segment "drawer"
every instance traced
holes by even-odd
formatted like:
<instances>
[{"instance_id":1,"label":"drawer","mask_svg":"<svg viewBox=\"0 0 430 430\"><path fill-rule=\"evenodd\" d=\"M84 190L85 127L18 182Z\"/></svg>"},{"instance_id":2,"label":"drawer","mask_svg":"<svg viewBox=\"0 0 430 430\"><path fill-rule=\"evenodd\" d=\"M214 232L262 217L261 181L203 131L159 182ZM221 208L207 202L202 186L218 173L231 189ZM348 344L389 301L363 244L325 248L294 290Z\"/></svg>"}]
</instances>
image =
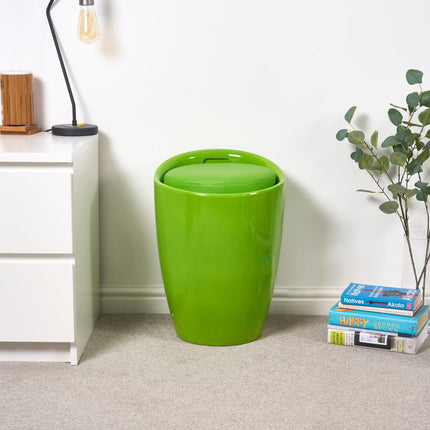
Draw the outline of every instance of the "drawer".
<instances>
[{"instance_id":1,"label":"drawer","mask_svg":"<svg viewBox=\"0 0 430 430\"><path fill-rule=\"evenodd\" d=\"M15 254L19 253L72 254L72 167L7 167L0 165L0 195L1 199L0 222L0 254L11 253Z\"/></svg>"},{"instance_id":2,"label":"drawer","mask_svg":"<svg viewBox=\"0 0 430 430\"><path fill-rule=\"evenodd\" d=\"M74 342L73 286L73 271L74 267L72 259L46 258L26 259L0 258L0 341L7 342L19 341L24 342Z\"/></svg>"}]
</instances>

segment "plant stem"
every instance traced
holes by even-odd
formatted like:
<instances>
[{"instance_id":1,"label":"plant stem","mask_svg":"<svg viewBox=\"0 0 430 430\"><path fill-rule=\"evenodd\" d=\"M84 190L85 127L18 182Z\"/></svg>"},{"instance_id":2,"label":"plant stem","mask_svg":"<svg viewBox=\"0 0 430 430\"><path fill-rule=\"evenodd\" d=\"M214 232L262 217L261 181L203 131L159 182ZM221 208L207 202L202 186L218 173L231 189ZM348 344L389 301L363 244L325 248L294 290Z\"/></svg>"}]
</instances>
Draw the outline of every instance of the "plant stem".
<instances>
[{"instance_id":1,"label":"plant stem","mask_svg":"<svg viewBox=\"0 0 430 430\"><path fill-rule=\"evenodd\" d=\"M415 281L416 289L419 289L419 283L421 279L422 273L421 274L420 278L418 278L417 273L415 262L412 250L412 248L409 235L405 235L408 247L409 254L413 271Z\"/></svg>"},{"instance_id":2,"label":"plant stem","mask_svg":"<svg viewBox=\"0 0 430 430\"><path fill-rule=\"evenodd\" d=\"M426 258L424 264L424 266L419 278L418 279L417 284L419 285L423 277L425 278L426 274L426 269L430 259L430 254L428 254L428 248L429 250L428 242L429 244L429 239L427 239ZM423 285L422 291L423 289L423 296L425 296L425 282Z\"/></svg>"},{"instance_id":3,"label":"plant stem","mask_svg":"<svg viewBox=\"0 0 430 430\"><path fill-rule=\"evenodd\" d=\"M408 216L407 199L406 202L406 206L407 207L403 208L402 198L399 196L398 200L401 213L401 221L405 236L409 236L409 231Z\"/></svg>"},{"instance_id":4,"label":"plant stem","mask_svg":"<svg viewBox=\"0 0 430 430\"><path fill-rule=\"evenodd\" d=\"M408 247L409 254L411 262L413 273L415 281L415 285L418 290L419 287L419 281L414 257L412 247L410 240L409 220L408 213L408 205L407 198L405 198L405 206L403 209L402 199L399 195L399 205L401 209L403 217L402 223L404 230L406 240ZM409 180L409 176L407 176L406 183L406 188L407 190Z\"/></svg>"},{"instance_id":5,"label":"plant stem","mask_svg":"<svg viewBox=\"0 0 430 430\"><path fill-rule=\"evenodd\" d=\"M423 281L422 286L423 296L424 300L425 298L426 276L427 266L429 262L430 258L430 214L429 209L428 202L427 200L424 202L426 214L426 222L427 226L426 231L426 250L425 254L424 263L419 279L418 280L417 287L418 289L421 282L421 278ZM418 173L419 180L422 181L421 175Z\"/></svg>"},{"instance_id":6,"label":"plant stem","mask_svg":"<svg viewBox=\"0 0 430 430\"><path fill-rule=\"evenodd\" d=\"M426 214L427 222L427 226L426 245L426 249L425 260L423 269L424 275L422 287L424 302L425 300L426 279L427 265L429 259L430 237L430 217L429 212L428 203L426 200L425 205Z\"/></svg>"}]
</instances>

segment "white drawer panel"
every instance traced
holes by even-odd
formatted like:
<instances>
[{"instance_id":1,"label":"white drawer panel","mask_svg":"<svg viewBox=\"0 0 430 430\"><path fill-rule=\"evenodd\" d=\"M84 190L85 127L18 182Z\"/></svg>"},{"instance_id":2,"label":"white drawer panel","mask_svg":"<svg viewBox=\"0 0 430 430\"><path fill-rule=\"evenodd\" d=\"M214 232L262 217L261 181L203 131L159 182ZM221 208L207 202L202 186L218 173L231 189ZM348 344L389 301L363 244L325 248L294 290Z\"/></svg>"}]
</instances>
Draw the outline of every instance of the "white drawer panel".
<instances>
[{"instance_id":1,"label":"white drawer panel","mask_svg":"<svg viewBox=\"0 0 430 430\"><path fill-rule=\"evenodd\" d=\"M23 253L72 254L72 204L71 200L72 180L72 168L38 167L5 167L0 164L0 254L11 253Z\"/></svg>"},{"instance_id":2,"label":"white drawer panel","mask_svg":"<svg viewBox=\"0 0 430 430\"><path fill-rule=\"evenodd\" d=\"M0 342L11 342L15 341L28 342L74 342L73 294L73 260L49 258L45 259L16 259L0 258Z\"/></svg>"}]
</instances>

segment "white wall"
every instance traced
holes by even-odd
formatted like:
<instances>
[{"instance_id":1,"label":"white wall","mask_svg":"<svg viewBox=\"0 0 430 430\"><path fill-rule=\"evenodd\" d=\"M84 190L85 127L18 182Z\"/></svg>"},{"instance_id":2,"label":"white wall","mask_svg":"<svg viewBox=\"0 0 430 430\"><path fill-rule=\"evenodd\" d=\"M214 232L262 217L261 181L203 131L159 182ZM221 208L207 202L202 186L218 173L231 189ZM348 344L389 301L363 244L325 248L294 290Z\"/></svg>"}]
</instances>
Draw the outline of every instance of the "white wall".
<instances>
[{"instance_id":1,"label":"white wall","mask_svg":"<svg viewBox=\"0 0 430 430\"><path fill-rule=\"evenodd\" d=\"M428 31L424 17L430 13L430 4L423 0L304 1L270 0L129 0L125 1L95 0L103 36L98 43L87 47L76 38L78 0L60 0L54 8L52 14L70 71L78 107L78 120L97 123L100 128L101 269L104 311L166 311L156 247L153 207L152 175L157 166L168 157L191 149L227 147L255 152L276 161L287 175L287 202L282 252L272 312L324 313L350 280L394 285L400 281L401 228L394 216L383 215L369 198L354 190L370 187L370 179L356 168L349 156L349 144L335 141L336 130L344 127L343 114L352 105L359 105L360 122L371 131L377 127L382 136L391 130L386 115L389 102L402 103L410 88L403 77L408 67L424 70L424 82L430 86L430 58L428 54ZM0 70L31 70L35 76L36 120L43 127L70 121L69 103L45 17L46 0L2 1L0 12Z\"/></svg>"}]
</instances>

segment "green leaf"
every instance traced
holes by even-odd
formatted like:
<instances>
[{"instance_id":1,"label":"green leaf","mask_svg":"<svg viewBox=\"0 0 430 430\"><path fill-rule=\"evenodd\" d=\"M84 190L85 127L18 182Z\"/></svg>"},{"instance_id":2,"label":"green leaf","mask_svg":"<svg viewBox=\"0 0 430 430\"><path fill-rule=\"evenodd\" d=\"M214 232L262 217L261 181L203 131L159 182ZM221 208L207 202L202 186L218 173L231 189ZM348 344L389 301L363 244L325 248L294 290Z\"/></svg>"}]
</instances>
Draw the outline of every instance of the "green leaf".
<instances>
[{"instance_id":1,"label":"green leaf","mask_svg":"<svg viewBox=\"0 0 430 430\"><path fill-rule=\"evenodd\" d=\"M418 189L416 194L416 199L419 201L427 201L427 199L430 193L430 187L429 187L427 182L423 182L419 181L415 183L415 185Z\"/></svg>"},{"instance_id":2,"label":"green leaf","mask_svg":"<svg viewBox=\"0 0 430 430\"><path fill-rule=\"evenodd\" d=\"M387 214L391 214L396 212L398 208L398 203L395 201L390 201L382 203L379 207L379 209L383 212Z\"/></svg>"},{"instance_id":3,"label":"green leaf","mask_svg":"<svg viewBox=\"0 0 430 430\"><path fill-rule=\"evenodd\" d=\"M417 159L421 160L422 164L430 157L430 154L429 149L424 149L417 157Z\"/></svg>"},{"instance_id":4,"label":"green leaf","mask_svg":"<svg viewBox=\"0 0 430 430\"><path fill-rule=\"evenodd\" d=\"M420 71L415 69L411 69L407 71L406 76L407 82L411 85L417 84L418 83L422 83L422 79L423 73Z\"/></svg>"},{"instance_id":5,"label":"green leaf","mask_svg":"<svg viewBox=\"0 0 430 430\"><path fill-rule=\"evenodd\" d=\"M371 168L373 163L373 159L371 155L364 153L363 153L360 158L358 163L360 169L369 169Z\"/></svg>"},{"instance_id":6,"label":"green leaf","mask_svg":"<svg viewBox=\"0 0 430 430\"><path fill-rule=\"evenodd\" d=\"M414 92L407 95L406 99L409 110L411 112L419 105L420 101L420 95L416 92Z\"/></svg>"},{"instance_id":7,"label":"green leaf","mask_svg":"<svg viewBox=\"0 0 430 430\"><path fill-rule=\"evenodd\" d=\"M386 172L389 168L389 161L387 157L387 156L384 155L375 160L375 161L371 169L372 171L379 172Z\"/></svg>"},{"instance_id":8,"label":"green leaf","mask_svg":"<svg viewBox=\"0 0 430 430\"><path fill-rule=\"evenodd\" d=\"M347 136L349 132L347 129L342 129L338 131L336 135L336 139L339 141L343 141Z\"/></svg>"},{"instance_id":9,"label":"green leaf","mask_svg":"<svg viewBox=\"0 0 430 430\"><path fill-rule=\"evenodd\" d=\"M383 147L387 147L397 145L401 142L398 137L394 136L389 136L382 142L381 146Z\"/></svg>"},{"instance_id":10,"label":"green leaf","mask_svg":"<svg viewBox=\"0 0 430 430\"><path fill-rule=\"evenodd\" d=\"M347 137L350 143L359 145L364 143L365 136L363 132L358 130L353 130L355 131L350 132Z\"/></svg>"},{"instance_id":11,"label":"green leaf","mask_svg":"<svg viewBox=\"0 0 430 430\"><path fill-rule=\"evenodd\" d=\"M374 131L374 132L371 136L371 143L374 148L377 148L378 136L378 131Z\"/></svg>"},{"instance_id":12,"label":"green leaf","mask_svg":"<svg viewBox=\"0 0 430 430\"><path fill-rule=\"evenodd\" d=\"M421 165L422 167L422 162L419 158L415 158L417 159L413 159L409 164L408 163L407 170L410 175L413 175L422 171Z\"/></svg>"},{"instance_id":13,"label":"green leaf","mask_svg":"<svg viewBox=\"0 0 430 430\"><path fill-rule=\"evenodd\" d=\"M430 108L427 108L418 115L418 118L422 125L423 124L425 126L430 124Z\"/></svg>"},{"instance_id":14,"label":"green leaf","mask_svg":"<svg viewBox=\"0 0 430 430\"><path fill-rule=\"evenodd\" d=\"M427 182L423 182L419 181L414 184L415 186L416 187L421 190L426 191L428 187L428 183Z\"/></svg>"},{"instance_id":15,"label":"green leaf","mask_svg":"<svg viewBox=\"0 0 430 430\"><path fill-rule=\"evenodd\" d=\"M361 189L359 189L355 191L360 192L375 194L381 193L382 192L378 192L369 190Z\"/></svg>"},{"instance_id":16,"label":"green leaf","mask_svg":"<svg viewBox=\"0 0 430 430\"><path fill-rule=\"evenodd\" d=\"M403 120L402 114L396 109L392 108L391 107L388 111L388 115L390 120L393 124L397 126L401 124Z\"/></svg>"},{"instance_id":17,"label":"green leaf","mask_svg":"<svg viewBox=\"0 0 430 430\"><path fill-rule=\"evenodd\" d=\"M400 125L396 128L396 135L395 135L399 140L401 142L406 142L409 136L412 134L410 129L404 126Z\"/></svg>"},{"instance_id":18,"label":"green leaf","mask_svg":"<svg viewBox=\"0 0 430 430\"><path fill-rule=\"evenodd\" d=\"M405 194L405 195L407 199L411 198L416 195L417 195L418 191L419 190L413 189L409 189Z\"/></svg>"},{"instance_id":19,"label":"green leaf","mask_svg":"<svg viewBox=\"0 0 430 430\"><path fill-rule=\"evenodd\" d=\"M395 183L397 184L391 184L387 187L390 192L392 192L394 200L395 199L396 199L399 194L402 195L406 193L407 191L407 189L399 183Z\"/></svg>"},{"instance_id":20,"label":"green leaf","mask_svg":"<svg viewBox=\"0 0 430 430\"><path fill-rule=\"evenodd\" d=\"M357 148L350 156L354 161L359 162L359 160L363 152L361 149Z\"/></svg>"},{"instance_id":21,"label":"green leaf","mask_svg":"<svg viewBox=\"0 0 430 430\"><path fill-rule=\"evenodd\" d=\"M406 151L404 146L401 144L396 145L392 146L392 150L395 152L401 152L408 156L408 157L412 156L412 154L410 150L408 151Z\"/></svg>"},{"instance_id":22,"label":"green leaf","mask_svg":"<svg viewBox=\"0 0 430 430\"><path fill-rule=\"evenodd\" d=\"M352 106L347 112L344 117L346 121L346 122L351 123L353 117L356 110L357 106Z\"/></svg>"},{"instance_id":23,"label":"green leaf","mask_svg":"<svg viewBox=\"0 0 430 430\"><path fill-rule=\"evenodd\" d=\"M424 91L421 95L420 105L423 106L430 107L430 91Z\"/></svg>"},{"instance_id":24,"label":"green leaf","mask_svg":"<svg viewBox=\"0 0 430 430\"><path fill-rule=\"evenodd\" d=\"M381 166L383 171L387 171L389 168L389 161L387 156L383 155L377 159L377 163Z\"/></svg>"},{"instance_id":25,"label":"green leaf","mask_svg":"<svg viewBox=\"0 0 430 430\"><path fill-rule=\"evenodd\" d=\"M413 123L408 121L403 121L403 124L407 125L409 127L417 127L421 128L422 126L422 124Z\"/></svg>"},{"instance_id":26,"label":"green leaf","mask_svg":"<svg viewBox=\"0 0 430 430\"><path fill-rule=\"evenodd\" d=\"M416 195L416 199L419 201L421 201L426 202L428 198L428 193L422 191L418 191Z\"/></svg>"},{"instance_id":27,"label":"green leaf","mask_svg":"<svg viewBox=\"0 0 430 430\"><path fill-rule=\"evenodd\" d=\"M394 104L390 103L390 107L391 106L398 109L402 110L406 112L408 112L408 109L405 108Z\"/></svg>"},{"instance_id":28,"label":"green leaf","mask_svg":"<svg viewBox=\"0 0 430 430\"><path fill-rule=\"evenodd\" d=\"M416 149L419 151L421 151L425 145L424 144L422 141L418 140L416 142Z\"/></svg>"},{"instance_id":29,"label":"green leaf","mask_svg":"<svg viewBox=\"0 0 430 430\"><path fill-rule=\"evenodd\" d=\"M407 142L410 144L415 141L419 139L422 136L418 133L413 133L409 135L407 139Z\"/></svg>"},{"instance_id":30,"label":"green leaf","mask_svg":"<svg viewBox=\"0 0 430 430\"><path fill-rule=\"evenodd\" d=\"M404 166L407 160L407 156L403 153L399 152L394 152L390 154L390 162L395 165L400 166Z\"/></svg>"}]
</instances>

